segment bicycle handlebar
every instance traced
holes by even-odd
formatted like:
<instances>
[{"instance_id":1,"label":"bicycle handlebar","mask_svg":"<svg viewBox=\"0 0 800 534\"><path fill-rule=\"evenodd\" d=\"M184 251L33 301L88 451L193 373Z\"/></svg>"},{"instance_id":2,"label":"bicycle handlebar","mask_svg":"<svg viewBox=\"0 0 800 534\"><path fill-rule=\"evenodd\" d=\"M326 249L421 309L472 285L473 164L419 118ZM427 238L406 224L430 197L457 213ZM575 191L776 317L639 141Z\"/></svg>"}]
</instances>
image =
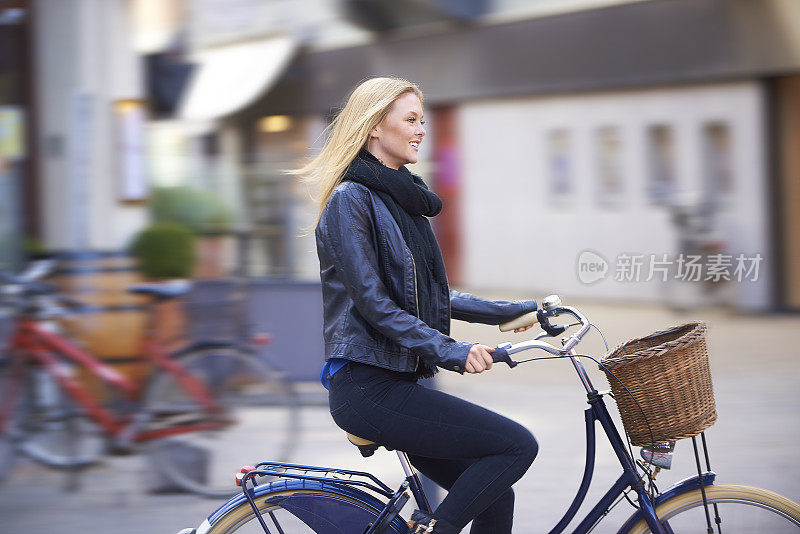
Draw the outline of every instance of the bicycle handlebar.
<instances>
[{"instance_id":1,"label":"bicycle handlebar","mask_svg":"<svg viewBox=\"0 0 800 534\"><path fill-rule=\"evenodd\" d=\"M29 267L21 273L15 274L0 270L0 285L6 286L0 290L0 295L12 298L12 304L17 307L28 310L29 303L34 302L36 309L46 310L46 315L58 315L65 312L58 304L68 308L77 309L85 308L87 304L68 296L59 294L61 289L54 284L40 279L51 273L55 266L55 262L51 260L40 260L31 263ZM46 302L36 297L47 297Z\"/></svg>"},{"instance_id":2,"label":"bicycle handlebar","mask_svg":"<svg viewBox=\"0 0 800 534\"><path fill-rule=\"evenodd\" d=\"M40 279L51 273L55 267L55 260L39 260L31 263L25 271L16 275L5 271L0 270L0 282L7 284L26 286L30 284L35 284Z\"/></svg>"},{"instance_id":3,"label":"bicycle handlebar","mask_svg":"<svg viewBox=\"0 0 800 534\"><path fill-rule=\"evenodd\" d=\"M519 364L511 358L511 354L532 349L540 349L557 356L569 356L571 352L588 332L590 325L588 319L578 310L569 306L563 306L559 297L552 295L542 300L543 308L520 317L501 326L501 331L505 326L507 330L532 324L530 321L533 314L544 331L532 340L515 344L505 343L497 346L492 354L494 362L504 362L512 368ZM575 325L580 325L580 329L572 335L563 339L561 348L540 340L543 337L555 337L567 330L568 326L554 325L550 322L550 318L559 316L564 314L572 316L578 321Z\"/></svg>"}]
</instances>

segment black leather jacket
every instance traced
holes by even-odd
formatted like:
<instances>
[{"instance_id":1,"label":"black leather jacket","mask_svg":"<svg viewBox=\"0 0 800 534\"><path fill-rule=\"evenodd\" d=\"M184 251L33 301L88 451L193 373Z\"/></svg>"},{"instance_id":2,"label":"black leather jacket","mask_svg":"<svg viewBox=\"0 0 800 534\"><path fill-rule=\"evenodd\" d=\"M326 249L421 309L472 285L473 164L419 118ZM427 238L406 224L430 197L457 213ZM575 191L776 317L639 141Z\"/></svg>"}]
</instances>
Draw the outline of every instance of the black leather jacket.
<instances>
[{"instance_id":1,"label":"black leather jacket","mask_svg":"<svg viewBox=\"0 0 800 534\"><path fill-rule=\"evenodd\" d=\"M316 232L317 249L320 265L324 310L325 359L337 357L370 364L401 372L416 371L420 357L447 370L463 373L468 352L474 343L457 341L434 329L404 310L416 308L416 272L413 258L392 215L380 198L363 185L346 181L336 188L322 213ZM536 309L535 301L512 302L487 300L465 293L449 290L450 300L432 303L433 309L442 314L449 325L449 318L488 324L499 324ZM383 271L391 274L382 279L378 267L379 257L388 263ZM380 243L374 230L379 224L382 229Z\"/></svg>"}]
</instances>

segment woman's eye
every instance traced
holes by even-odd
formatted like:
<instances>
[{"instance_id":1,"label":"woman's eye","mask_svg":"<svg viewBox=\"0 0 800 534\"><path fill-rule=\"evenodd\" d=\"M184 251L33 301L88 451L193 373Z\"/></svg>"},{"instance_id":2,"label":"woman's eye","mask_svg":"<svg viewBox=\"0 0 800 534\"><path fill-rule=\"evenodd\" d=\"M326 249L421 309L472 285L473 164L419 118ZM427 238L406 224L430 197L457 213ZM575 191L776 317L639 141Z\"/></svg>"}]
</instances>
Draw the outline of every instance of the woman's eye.
<instances>
[{"instance_id":1,"label":"woman's eye","mask_svg":"<svg viewBox=\"0 0 800 534\"><path fill-rule=\"evenodd\" d=\"M411 123L415 122L416 119L414 118L410 118L406 120Z\"/></svg>"}]
</instances>

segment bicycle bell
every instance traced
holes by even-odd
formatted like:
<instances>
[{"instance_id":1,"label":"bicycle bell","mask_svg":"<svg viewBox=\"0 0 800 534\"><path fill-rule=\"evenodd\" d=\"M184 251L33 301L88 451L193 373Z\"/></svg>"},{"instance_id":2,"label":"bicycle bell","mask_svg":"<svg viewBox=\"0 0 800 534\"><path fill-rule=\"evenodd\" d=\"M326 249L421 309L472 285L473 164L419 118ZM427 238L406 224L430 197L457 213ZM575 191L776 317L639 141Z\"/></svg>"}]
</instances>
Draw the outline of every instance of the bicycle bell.
<instances>
[{"instance_id":1,"label":"bicycle bell","mask_svg":"<svg viewBox=\"0 0 800 534\"><path fill-rule=\"evenodd\" d=\"M547 312L552 312L556 308L561 306L562 302L558 295L549 295L542 300L542 305L543 309Z\"/></svg>"}]
</instances>

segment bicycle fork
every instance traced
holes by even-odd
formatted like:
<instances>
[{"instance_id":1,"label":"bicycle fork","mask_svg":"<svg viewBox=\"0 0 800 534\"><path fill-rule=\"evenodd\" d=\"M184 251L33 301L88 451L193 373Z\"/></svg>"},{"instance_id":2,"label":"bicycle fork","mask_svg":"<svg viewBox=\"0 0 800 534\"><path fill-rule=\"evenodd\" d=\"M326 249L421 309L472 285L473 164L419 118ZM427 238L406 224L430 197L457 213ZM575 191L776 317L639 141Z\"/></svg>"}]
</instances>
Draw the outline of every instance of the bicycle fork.
<instances>
[{"instance_id":1,"label":"bicycle fork","mask_svg":"<svg viewBox=\"0 0 800 534\"><path fill-rule=\"evenodd\" d=\"M653 534L670 534L669 528L664 526L657 517L654 504L645 486L643 479L639 476L633 459L629 456L624 443L616 427L613 422L600 394L596 390L588 393L588 401L591 407L587 412L587 425L589 417L600 422L623 469L623 473L611 489L601 501L595 509L605 505L608 499L608 504L628 487L632 488L637 494L642 514L648 526Z\"/></svg>"}]
</instances>

